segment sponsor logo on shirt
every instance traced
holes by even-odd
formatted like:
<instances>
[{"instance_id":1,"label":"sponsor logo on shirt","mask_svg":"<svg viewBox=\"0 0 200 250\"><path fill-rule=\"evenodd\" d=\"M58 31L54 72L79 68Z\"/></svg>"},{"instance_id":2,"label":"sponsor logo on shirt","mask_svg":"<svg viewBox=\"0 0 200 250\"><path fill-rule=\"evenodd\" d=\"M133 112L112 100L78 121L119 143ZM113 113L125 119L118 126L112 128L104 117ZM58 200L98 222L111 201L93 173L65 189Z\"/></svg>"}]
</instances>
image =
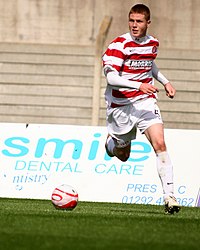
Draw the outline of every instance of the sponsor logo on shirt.
<instances>
[{"instance_id":1,"label":"sponsor logo on shirt","mask_svg":"<svg viewBox=\"0 0 200 250\"><path fill-rule=\"evenodd\" d=\"M152 66L153 61L147 60L131 60L129 63L129 69L144 69L151 68Z\"/></svg>"}]
</instances>

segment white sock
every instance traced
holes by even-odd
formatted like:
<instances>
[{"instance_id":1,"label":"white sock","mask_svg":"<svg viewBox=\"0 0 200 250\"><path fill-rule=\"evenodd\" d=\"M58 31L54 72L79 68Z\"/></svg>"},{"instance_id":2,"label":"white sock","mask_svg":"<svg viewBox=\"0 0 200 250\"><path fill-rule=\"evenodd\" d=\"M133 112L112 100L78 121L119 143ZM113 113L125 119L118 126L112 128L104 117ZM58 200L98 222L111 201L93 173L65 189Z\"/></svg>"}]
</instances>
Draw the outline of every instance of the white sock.
<instances>
[{"instance_id":1,"label":"white sock","mask_svg":"<svg viewBox=\"0 0 200 250\"><path fill-rule=\"evenodd\" d=\"M110 153L113 154L115 154L113 152L115 145L113 138L110 136L109 135L106 141L107 148Z\"/></svg>"},{"instance_id":2,"label":"white sock","mask_svg":"<svg viewBox=\"0 0 200 250\"><path fill-rule=\"evenodd\" d=\"M169 156L167 152L165 150L164 152L158 153L157 156L157 169L159 176L161 180L164 196L164 200L168 195L173 196L174 191L173 176L173 167Z\"/></svg>"}]
</instances>

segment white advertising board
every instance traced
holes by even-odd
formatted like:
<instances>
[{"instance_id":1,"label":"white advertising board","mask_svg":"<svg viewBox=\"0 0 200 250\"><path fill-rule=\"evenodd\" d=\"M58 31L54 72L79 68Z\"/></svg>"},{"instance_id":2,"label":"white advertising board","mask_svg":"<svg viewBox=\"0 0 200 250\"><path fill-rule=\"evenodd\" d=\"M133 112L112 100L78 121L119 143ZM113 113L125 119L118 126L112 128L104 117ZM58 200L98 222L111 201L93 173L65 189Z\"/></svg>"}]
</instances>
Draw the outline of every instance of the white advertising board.
<instances>
[{"instance_id":1,"label":"white advertising board","mask_svg":"<svg viewBox=\"0 0 200 250\"><path fill-rule=\"evenodd\" d=\"M105 152L104 144L107 135L107 131L105 127L58 125L36 124L20 124L0 123L0 129L1 133L0 140L0 197L42 199L50 199L53 189L60 184L68 184L74 187L78 192L80 201L110 202L125 203L152 204L163 204L162 191L160 180L157 173L155 155L151 146L144 136L139 133L135 141L132 142L131 154L128 162L121 162L116 157L110 158ZM200 206L199 194L200 182L200 169L199 165L200 161L200 131L196 130L179 130L165 129L165 136L169 153L174 166L175 195L182 206Z\"/></svg>"}]
</instances>

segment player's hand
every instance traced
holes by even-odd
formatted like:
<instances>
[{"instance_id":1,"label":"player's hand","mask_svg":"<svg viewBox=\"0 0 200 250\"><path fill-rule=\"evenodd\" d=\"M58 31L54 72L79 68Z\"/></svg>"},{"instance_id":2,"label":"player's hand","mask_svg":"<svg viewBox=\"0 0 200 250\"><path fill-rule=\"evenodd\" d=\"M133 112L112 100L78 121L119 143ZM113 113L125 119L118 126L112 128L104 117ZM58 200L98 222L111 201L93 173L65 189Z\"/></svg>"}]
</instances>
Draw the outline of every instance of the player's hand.
<instances>
[{"instance_id":1,"label":"player's hand","mask_svg":"<svg viewBox=\"0 0 200 250\"><path fill-rule=\"evenodd\" d=\"M144 83L143 82L140 86L139 90L146 94L152 95L150 94L154 93L159 92L158 88L150 84Z\"/></svg>"},{"instance_id":2,"label":"player's hand","mask_svg":"<svg viewBox=\"0 0 200 250\"><path fill-rule=\"evenodd\" d=\"M170 82L168 82L168 83L164 85L166 93L166 94L169 98L173 99L176 93L176 91L174 87L172 86Z\"/></svg>"}]
</instances>

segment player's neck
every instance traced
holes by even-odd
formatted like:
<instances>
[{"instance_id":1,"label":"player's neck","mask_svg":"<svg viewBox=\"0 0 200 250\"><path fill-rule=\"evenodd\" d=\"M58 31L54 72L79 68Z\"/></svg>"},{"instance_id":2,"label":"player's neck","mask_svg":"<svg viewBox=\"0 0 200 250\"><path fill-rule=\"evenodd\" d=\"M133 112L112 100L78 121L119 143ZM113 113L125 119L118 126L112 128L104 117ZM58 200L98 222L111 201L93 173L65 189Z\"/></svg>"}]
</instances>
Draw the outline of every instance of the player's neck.
<instances>
[{"instance_id":1,"label":"player's neck","mask_svg":"<svg viewBox=\"0 0 200 250\"><path fill-rule=\"evenodd\" d=\"M130 34L133 40L134 41L138 43L144 42L147 38L147 35L146 35L142 37L135 37L131 34Z\"/></svg>"}]
</instances>

